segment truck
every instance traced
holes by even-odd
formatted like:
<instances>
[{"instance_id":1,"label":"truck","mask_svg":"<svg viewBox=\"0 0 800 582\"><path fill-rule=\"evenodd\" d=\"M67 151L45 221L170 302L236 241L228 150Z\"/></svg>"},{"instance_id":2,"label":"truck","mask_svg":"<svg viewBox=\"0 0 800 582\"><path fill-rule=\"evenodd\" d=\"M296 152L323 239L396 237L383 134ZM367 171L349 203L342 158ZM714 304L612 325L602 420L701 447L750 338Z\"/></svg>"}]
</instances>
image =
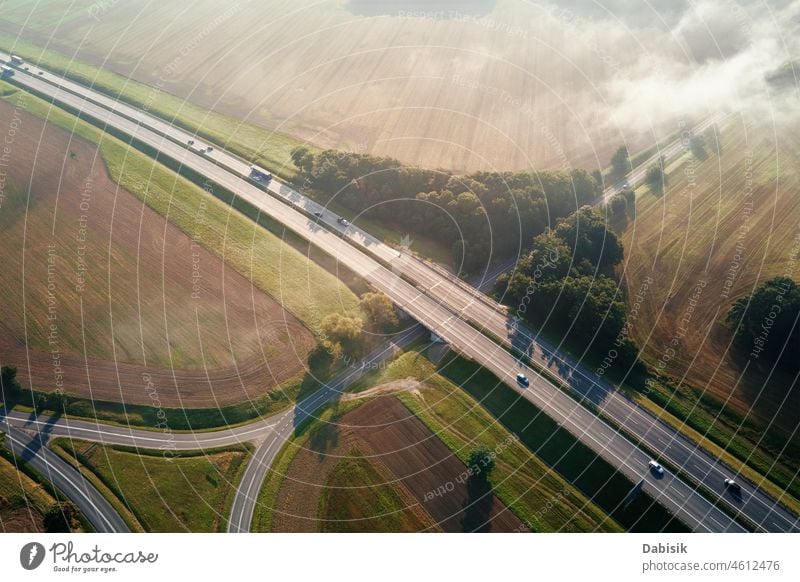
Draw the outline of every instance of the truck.
<instances>
[{"instance_id":1,"label":"truck","mask_svg":"<svg viewBox=\"0 0 800 582\"><path fill-rule=\"evenodd\" d=\"M272 174L266 170L260 167L255 165L251 165L249 177L255 181L260 182L269 182L272 178Z\"/></svg>"},{"instance_id":2,"label":"truck","mask_svg":"<svg viewBox=\"0 0 800 582\"><path fill-rule=\"evenodd\" d=\"M21 66L24 62L24 60L20 57L14 54L10 55L10 62L12 66L16 66L17 67Z\"/></svg>"},{"instance_id":3,"label":"truck","mask_svg":"<svg viewBox=\"0 0 800 582\"><path fill-rule=\"evenodd\" d=\"M7 66L1 66L0 69L0 78L8 78L14 75L14 70L11 68Z\"/></svg>"}]
</instances>

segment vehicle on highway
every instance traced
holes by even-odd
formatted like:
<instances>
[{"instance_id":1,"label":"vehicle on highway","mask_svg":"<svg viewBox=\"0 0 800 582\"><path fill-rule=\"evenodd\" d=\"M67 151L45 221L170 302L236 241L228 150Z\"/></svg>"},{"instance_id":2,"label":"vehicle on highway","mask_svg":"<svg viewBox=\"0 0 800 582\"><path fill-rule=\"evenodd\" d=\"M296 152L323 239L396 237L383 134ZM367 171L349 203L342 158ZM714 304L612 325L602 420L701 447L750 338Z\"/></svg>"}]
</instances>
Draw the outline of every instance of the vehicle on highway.
<instances>
[{"instance_id":1,"label":"vehicle on highway","mask_svg":"<svg viewBox=\"0 0 800 582\"><path fill-rule=\"evenodd\" d=\"M518 373L516 377L516 379L517 383L523 386L528 387L530 383L529 380L526 375L522 373Z\"/></svg>"},{"instance_id":2,"label":"vehicle on highway","mask_svg":"<svg viewBox=\"0 0 800 582\"><path fill-rule=\"evenodd\" d=\"M14 75L14 70L7 66L2 66L0 69L0 78L6 78L10 77Z\"/></svg>"},{"instance_id":3,"label":"vehicle on highway","mask_svg":"<svg viewBox=\"0 0 800 582\"><path fill-rule=\"evenodd\" d=\"M195 141L196 140L190 139L187 142L187 144L191 146L192 145L194 145Z\"/></svg>"},{"instance_id":4,"label":"vehicle on highway","mask_svg":"<svg viewBox=\"0 0 800 582\"><path fill-rule=\"evenodd\" d=\"M338 223L345 227L347 227L351 224L350 223L348 220L343 217L339 217L337 220Z\"/></svg>"},{"instance_id":5,"label":"vehicle on highway","mask_svg":"<svg viewBox=\"0 0 800 582\"><path fill-rule=\"evenodd\" d=\"M321 212L318 211L313 213L314 216L319 218L322 217L322 212Z\"/></svg>"},{"instance_id":6,"label":"vehicle on highway","mask_svg":"<svg viewBox=\"0 0 800 582\"><path fill-rule=\"evenodd\" d=\"M206 151L207 152L209 153L213 151L214 148L211 146L207 146Z\"/></svg>"},{"instance_id":7,"label":"vehicle on highway","mask_svg":"<svg viewBox=\"0 0 800 582\"><path fill-rule=\"evenodd\" d=\"M733 492L737 492L741 491L741 488L739 484L732 479L727 477L724 481L725 488L728 489Z\"/></svg>"},{"instance_id":8,"label":"vehicle on highway","mask_svg":"<svg viewBox=\"0 0 800 582\"><path fill-rule=\"evenodd\" d=\"M662 475L664 474L664 470L662 466L657 462L654 460L650 460L648 465L651 471L658 475Z\"/></svg>"},{"instance_id":9,"label":"vehicle on highway","mask_svg":"<svg viewBox=\"0 0 800 582\"><path fill-rule=\"evenodd\" d=\"M43 75L44 73L43 71L39 71L37 74L39 75Z\"/></svg>"},{"instance_id":10,"label":"vehicle on highway","mask_svg":"<svg viewBox=\"0 0 800 582\"><path fill-rule=\"evenodd\" d=\"M24 60L20 57L14 54L10 55L10 62L12 66L16 66L17 67L21 66L24 62Z\"/></svg>"},{"instance_id":11,"label":"vehicle on highway","mask_svg":"<svg viewBox=\"0 0 800 582\"><path fill-rule=\"evenodd\" d=\"M272 180L272 174L268 171L260 167L255 165L250 165L250 171L249 178L254 180L258 182L268 182Z\"/></svg>"}]
</instances>

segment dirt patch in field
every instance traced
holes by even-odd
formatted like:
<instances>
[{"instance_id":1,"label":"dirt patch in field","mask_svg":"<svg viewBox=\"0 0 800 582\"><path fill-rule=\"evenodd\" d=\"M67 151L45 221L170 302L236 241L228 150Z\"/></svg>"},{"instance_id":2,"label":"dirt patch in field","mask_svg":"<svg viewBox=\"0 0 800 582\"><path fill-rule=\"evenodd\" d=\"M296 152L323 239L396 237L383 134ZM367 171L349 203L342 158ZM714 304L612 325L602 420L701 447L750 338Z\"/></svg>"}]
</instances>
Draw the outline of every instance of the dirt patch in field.
<instances>
[{"instance_id":1,"label":"dirt patch in field","mask_svg":"<svg viewBox=\"0 0 800 582\"><path fill-rule=\"evenodd\" d=\"M343 395L341 399L343 401L355 400L393 393L400 392L409 392L420 398L421 396L419 389L421 383L417 380L413 378L406 378L385 383L361 392Z\"/></svg>"},{"instance_id":2,"label":"dirt patch in field","mask_svg":"<svg viewBox=\"0 0 800 582\"><path fill-rule=\"evenodd\" d=\"M476 530L497 532L514 531L521 523L491 492L460 479L466 469L465 465L418 419L397 399L391 396L381 396L344 415L336 424L327 425L311 437L308 446L296 455L278 494L273 527L274 531L315 531L319 529L318 514L320 499L331 472L342 459L351 457L352 451L357 450L362 459L368 459L385 481L374 485L391 485L406 505L403 510L413 516L412 523L424 516L425 531L459 532ZM372 520L364 519L362 531L369 531ZM445 492L439 495L433 493L438 490Z\"/></svg>"},{"instance_id":3,"label":"dirt patch in field","mask_svg":"<svg viewBox=\"0 0 800 582\"><path fill-rule=\"evenodd\" d=\"M46 391L62 388L70 394L134 404L151 404L155 398L162 406L211 407L253 399L302 371L315 340L312 333L278 303L129 192L121 189L109 179L96 147L0 101L0 132L15 128L0 209L0 243L4 264L0 279L4 290L0 303L0 347L3 364L16 364L22 384Z\"/></svg>"}]
</instances>

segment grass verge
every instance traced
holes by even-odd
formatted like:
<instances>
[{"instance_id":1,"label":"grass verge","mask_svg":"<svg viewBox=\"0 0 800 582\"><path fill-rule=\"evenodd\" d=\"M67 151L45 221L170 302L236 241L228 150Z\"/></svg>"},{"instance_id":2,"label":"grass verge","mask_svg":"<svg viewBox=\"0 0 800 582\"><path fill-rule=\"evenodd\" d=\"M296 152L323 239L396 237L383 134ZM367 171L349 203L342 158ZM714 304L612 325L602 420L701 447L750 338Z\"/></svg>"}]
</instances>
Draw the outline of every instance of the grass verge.
<instances>
[{"instance_id":1,"label":"grass verge","mask_svg":"<svg viewBox=\"0 0 800 582\"><path fill-rule=\"evenodd\" d=\"M104 445L77 440L57 439L52 446L64 457L103 484L105 496L117 506L121 505L132 515L145 531L158 532L205 532L224 531L237 485L245 469L251 450L249 446L234 447L204 451L171 452L169 458L159 451Z\"/></svg>"}]
</instances>

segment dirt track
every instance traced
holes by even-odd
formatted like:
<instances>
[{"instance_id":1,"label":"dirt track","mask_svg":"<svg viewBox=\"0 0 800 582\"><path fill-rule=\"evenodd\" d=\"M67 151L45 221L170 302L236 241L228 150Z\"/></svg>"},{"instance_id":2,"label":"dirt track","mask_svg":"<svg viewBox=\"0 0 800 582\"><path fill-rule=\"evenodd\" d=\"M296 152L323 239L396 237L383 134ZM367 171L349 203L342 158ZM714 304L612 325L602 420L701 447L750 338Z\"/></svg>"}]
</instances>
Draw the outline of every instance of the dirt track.
<instances>
[{"instance_id":1,"label":"dirt track","mask_svg":"<svg viewBox=\"0 0 800 582\"><path fill-rule=\"evenodd\" d=\"M308 353L315 343L312 333L276 302L129 192L118 188L109 178L94 146L24 113L19 116L10 104L0 101L0 129L4 134L15 115L19 117L0 214L0 246L5 266L0 276L4 292L0 302L0 363L17 365L21 382L47 392L62 387L67 393L134 404L151 404L153 387L162 406L211 407L253 399L303 370Z\"/></svg>"}]
</instances>

